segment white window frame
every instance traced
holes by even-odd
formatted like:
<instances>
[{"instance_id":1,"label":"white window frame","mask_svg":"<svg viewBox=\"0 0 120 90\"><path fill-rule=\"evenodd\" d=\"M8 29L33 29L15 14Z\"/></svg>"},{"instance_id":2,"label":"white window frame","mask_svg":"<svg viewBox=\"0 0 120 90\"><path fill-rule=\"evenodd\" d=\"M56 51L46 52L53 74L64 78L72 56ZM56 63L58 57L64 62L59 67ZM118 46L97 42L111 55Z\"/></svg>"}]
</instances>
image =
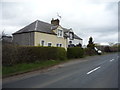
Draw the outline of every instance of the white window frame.
<instances>
[{"instance_id":1,"label":"white window frame","mask_svg":"<svg viewBox=\"0 0 120 90\"><path fill-rule=\"evenodd\" d=\"M51 47L52 46L52 42L48 42L47 45L48 46ZM51 43L51 46L48 45L50 43Z\"/></svg>"},{"instance_id":2,"label":"white window frame","mask_svg":"<svg viewBox=\"0 0 120 90\"><path fill-rule=\"evenodd\" d=\"M63 30L61 29L57 29L57 36L59 37L63 37ZM59 32L60 30L61 32L62 33Z\"/></svg>"},{"instance_id":3,"label":"white window frame","mask_svg":"<svg viewBox=\"0 0 120 90\"><path fill-rule=\"evenodd\" d=\"M59 44L56 44L56 47L59 47Z\"/></svg>"},{"instance_id":4,"label":"white window frame","mask_svg":"<svg viewBox=\"0 0 120 90\"><path fill-rule=\"evenodd\" d=\"M41 44L40 42L41 46L46 46L45 45L45 41L43 40L41 40ZM42 41L44 41L43 45L42 45Z\"/></svg>"},{"instance_id":5,"label":"white window frame","mask_svg":"<svg viewBox=\"0 0 120 90\"><path fill-rule=\"evenodd\" d=\"M74 39L74 33L73 32L69 32L69 39L72 40Z\"/></svg>"},{"instance_id":6,"label":"white window frame","mask_svg":"<svg viewBox=\"0 0 120 90\"><path fill-rule=\"evenodd\" d=\"M60 47L62 47L62 44L59 44Z\"/></svg>"},{"instance_id":7,"label":"white window frame","mask_svg":"<svg viewBox=\"0 0 120 90\"><path fill-rule=\"evenodd\" d=\"M57 43L56 46L57 47L62 47L62 44L61 43Z\"/></svg>"}]
</instances>

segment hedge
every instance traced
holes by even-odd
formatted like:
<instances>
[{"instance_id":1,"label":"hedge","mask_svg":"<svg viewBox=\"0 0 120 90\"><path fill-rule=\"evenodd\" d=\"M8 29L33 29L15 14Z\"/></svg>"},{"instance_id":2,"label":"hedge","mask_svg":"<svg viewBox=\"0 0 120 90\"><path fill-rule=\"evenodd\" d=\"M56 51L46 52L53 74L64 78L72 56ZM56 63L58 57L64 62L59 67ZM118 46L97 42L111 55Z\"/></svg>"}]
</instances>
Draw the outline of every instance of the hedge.
<instances>
[{"instance_id":1,"label":"hedge","mask_svg":"<svg viewBox=\"0 0 120 90\"><path fill-rule=\"evenodd\" d=\"M79 47L71 47L67 49L67 56L69 59L76 58L80 58L84 57L84 49Z\"/></svg>"},{"instance_id":2,"label":"hedge","mask_svg":"<svg viewBox=\"0 0 120 90\"><path fill-rule=\"evenodd\" d=\"M84 50L84 54L87 56L97 55L96 54L98 53L93 49L89 48L85 48Z\"/></svg>"},{"instance_id":3,"label":"hedge","mask_svg":"<svg viewBox=\"0 0 120 90\"><path fill-rule=\"evenodd\" d=\"M90 48L86 48L84 49L80 47L70 47L67 49L67 53L66 50L64 48L58 47L48 47L32 46L20 46L9 44L6 44L2 45L2 64L5 65L12 65L20 63L29 63L37 61L50 60L64 60L68 58L69 59L77 58L81 58L85 56L89 56L97 54L98 53L94 52L96 51ZM112 51L114 51L118 49L116 48L117 49L112 49ZM109 48L106 48L106 52L108 49Z\"/></svg>"},{"instance_id":4,"label":"hedge","mask_svg":"<svg viewBox=\"0 0 120 90\"><path fill-rule=\"evenodd\" d=\"M64 48L56 47L44 47L36 46L38 47L32 46L27 47L29 46L23 46L7 45L3 45L2 50L2 64L5 65L12 65L14 64L26 62L26 63L38 61L45 60L64 60L68 57L67 56L66 52Z\"/></svg>"}]
</instances>

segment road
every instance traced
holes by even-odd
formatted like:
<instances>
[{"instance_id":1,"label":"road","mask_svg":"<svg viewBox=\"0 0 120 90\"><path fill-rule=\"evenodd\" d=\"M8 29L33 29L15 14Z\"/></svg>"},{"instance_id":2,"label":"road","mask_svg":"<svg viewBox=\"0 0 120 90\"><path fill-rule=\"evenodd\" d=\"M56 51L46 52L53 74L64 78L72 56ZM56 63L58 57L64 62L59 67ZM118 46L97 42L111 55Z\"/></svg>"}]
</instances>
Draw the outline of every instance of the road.
<instances>
[{"instance_id":1,"label":"road","mask_svg":"<svg viewBox=\"0 0 120 90\"><path fill-rule=\"evenodd\" d=\"M114 53L110 54L96 56L93 56L85 58L79 60L71 61L70 62L59 65L57 68L53 68L41 73L41 72L35 75L27 77L20 79L15 80L7 82L4 82L4 79L3 82L3 88L118 88L118 62L119 58L118 53Z\"/></svg>"}]
</instances>

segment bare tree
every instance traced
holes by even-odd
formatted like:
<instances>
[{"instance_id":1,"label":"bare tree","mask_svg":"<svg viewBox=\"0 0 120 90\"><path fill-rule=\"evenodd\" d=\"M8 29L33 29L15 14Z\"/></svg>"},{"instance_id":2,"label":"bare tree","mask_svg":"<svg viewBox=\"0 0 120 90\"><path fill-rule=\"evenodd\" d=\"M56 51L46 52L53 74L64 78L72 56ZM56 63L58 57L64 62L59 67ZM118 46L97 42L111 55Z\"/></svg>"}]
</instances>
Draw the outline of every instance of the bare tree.
<instances>
[{"instance_id":1,"label":"bare tree","mask_svg":"<svg viewBox=\"0 0 120 90\"><path fill-rule=\"evenodd\" d=\"M2 41L3 37L9 35L5 33L5 31L4 29L0 35L0 41Z\"/></svg>"}]
</instances>

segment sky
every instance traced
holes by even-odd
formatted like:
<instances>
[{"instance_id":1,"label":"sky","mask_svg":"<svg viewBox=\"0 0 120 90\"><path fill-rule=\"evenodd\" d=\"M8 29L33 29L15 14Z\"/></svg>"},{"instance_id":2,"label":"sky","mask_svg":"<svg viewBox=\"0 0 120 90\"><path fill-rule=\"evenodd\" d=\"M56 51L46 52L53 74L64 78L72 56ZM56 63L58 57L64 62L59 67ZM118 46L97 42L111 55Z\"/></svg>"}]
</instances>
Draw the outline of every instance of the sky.
<instances>
[{"instance_id":1,"label":"sky","mask_svg":"<svg viewBox=\"0 0 120 90\"><path fill-rule=\"evenodd\" d=\"M100 43L104 44L109 43L114 43L118 42L118 1L120 0L1 0L0 3L0 13L1 11L0 18L0 29L1 33L3 30L6 34L10 35L15 32L19 30L29 24L35 21L35 20L39 20L50 23L51 19L53 18L57 19L56 18L60 19L60 25L65 28L72 29L79 37L83 39L83 45L86 44L84 45L88 44L88 41L89 37L93 37L94 43ZM58 14L62 17L60 18L56 15Z\"/></svg>"}]
</instances>

